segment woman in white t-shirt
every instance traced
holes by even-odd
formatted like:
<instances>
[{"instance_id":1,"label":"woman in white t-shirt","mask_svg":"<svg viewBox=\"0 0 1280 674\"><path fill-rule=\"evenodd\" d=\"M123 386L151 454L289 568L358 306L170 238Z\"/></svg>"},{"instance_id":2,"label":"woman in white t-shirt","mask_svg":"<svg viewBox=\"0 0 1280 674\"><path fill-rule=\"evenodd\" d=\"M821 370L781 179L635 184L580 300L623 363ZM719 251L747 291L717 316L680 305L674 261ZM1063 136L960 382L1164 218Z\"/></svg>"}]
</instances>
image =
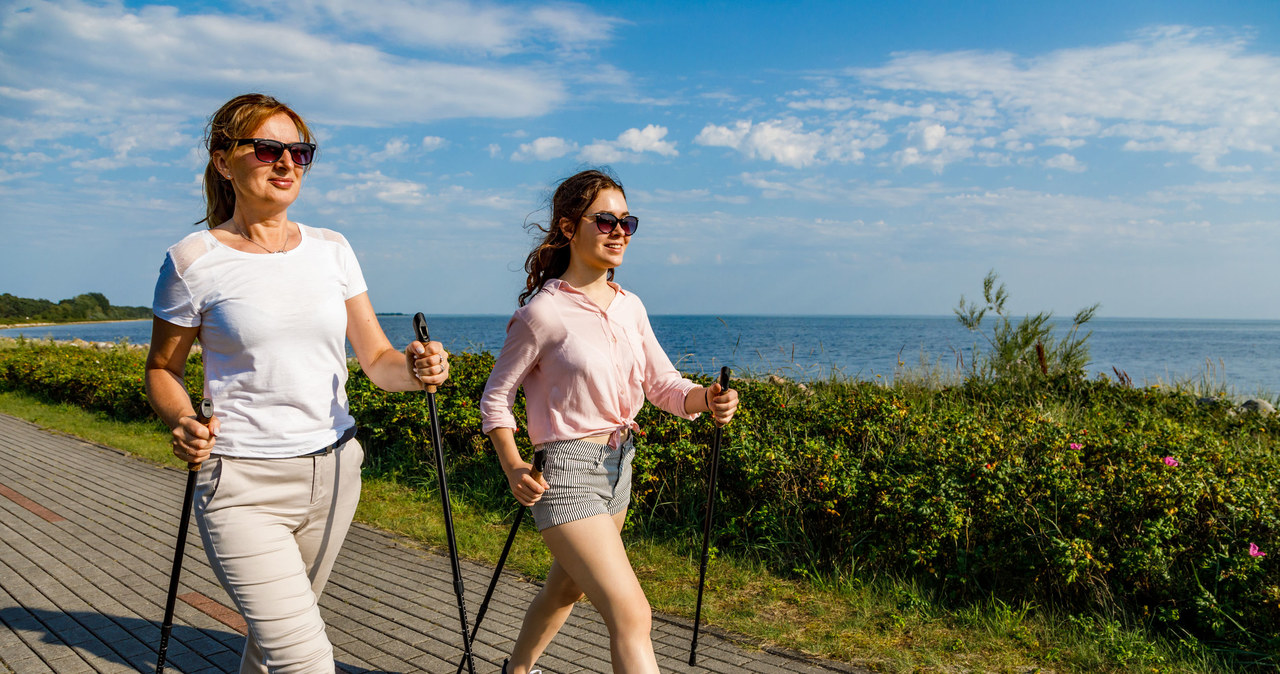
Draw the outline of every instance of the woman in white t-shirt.
<instances>
[{"instance_id":1,"label":"woman in white t-shirt","mask_svg":"<svg viewBox=\"0 0 1280 674\"><path fill-rule=\"evenodd\" d=\"M249 93L228 101L211 117L206 138L209 158L204 175L207 229L189 235L168 250L155 291L153 334L146 366L147 393L154 409L172 430L173 453L181 460L200 465L194 509L211 567L249 625L240 672L334 672L333 656L317 603L350 524L359 495L362 454L345 393L347 374L345 340L349 339L363 371L383 390L406 391L443 383L449 372L447 354L438 342L412 342L403 353L393 348L377 321L356 256L342 235L290 221L287 212L316 153L310 130L300 115L270 96ZM215 419L206 427L198 423L182 378L187 357L196 338L200 339L205 371L205 395L213 400Z\"/></svg>"}]
</instances>

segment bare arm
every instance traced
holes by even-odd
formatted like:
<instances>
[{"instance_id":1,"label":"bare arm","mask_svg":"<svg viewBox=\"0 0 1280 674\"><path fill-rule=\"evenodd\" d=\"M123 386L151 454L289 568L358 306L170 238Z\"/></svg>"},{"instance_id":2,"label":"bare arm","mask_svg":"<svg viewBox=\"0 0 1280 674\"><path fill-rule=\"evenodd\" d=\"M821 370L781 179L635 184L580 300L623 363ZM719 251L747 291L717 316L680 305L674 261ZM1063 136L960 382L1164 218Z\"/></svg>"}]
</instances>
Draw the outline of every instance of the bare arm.
<instances>
[{"instance_id":1,"label":"bare arm","mask_svg":"<svg viewBox=\"0 0 1280 674\"><path fill-rule=\"evenodd\" d=\"M710 412L718 425L726 425L731 421L738 405L738 395L736 390L732 389L721 390L719 382L715 382L709 387L700 387L690 390L686 395L684 404L686 412L690 414L705 412Z\"/></svg>"},{"instance_id":2,"label":"bare arm","mask_svg":"<svg viewBox=\"0 0 1280 674\"><path fill-rule=\"evenodd\" d=\"M548 486L544 479L534 480L531 475L532 465L524 461L520 454L515 441L513 428L495 428L488 433L515 498L523 505L529 506L538 501Z\"/></svg>"},{"instance_id":3,"label":"bare arm","mask_svg":"<svg viewBox=\"0 0 1280 674\"><path fill-rule=\"evenodd\" d=\"M207 459L215 443L220 424L216 416L207 427L196 420L196 414L184 383L185 362L200 329L179 326L154 317L151 344L145 367L145 386L149 402L158 415L171 430L173 451L178 458L189 463L200 463Z\"/></svg>"},{"instance_id":4,"label":"bare arm","mask_svg":"<svg viewBox=\"0 0 1280 674\"><path fill-rule=\"evenodd\" d=\"M439 342L432 341L426 344L416 341L410 343L404 352L397 351L388 340L377 318L366 292L345 301L348 317L347 334L363 371L379 387L388 391L406 391L419 390L426 386L438 386L447 380L449 368L448 355Z\"/></svg>"}]
</instances>

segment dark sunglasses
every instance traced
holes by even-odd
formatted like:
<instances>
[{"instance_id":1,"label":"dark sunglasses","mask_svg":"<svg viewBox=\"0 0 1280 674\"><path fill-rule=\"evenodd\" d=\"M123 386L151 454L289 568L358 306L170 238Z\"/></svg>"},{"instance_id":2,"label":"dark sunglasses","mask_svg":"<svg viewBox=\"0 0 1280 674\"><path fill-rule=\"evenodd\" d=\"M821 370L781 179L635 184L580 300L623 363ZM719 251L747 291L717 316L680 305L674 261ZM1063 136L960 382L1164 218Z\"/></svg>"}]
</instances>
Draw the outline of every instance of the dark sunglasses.
<instances>
[{"instance_id":1,"label":"dark sunglasses","mask_svg":"<svg viewBox=\"0 0 1280 674\"><path fill-rule=\"evenodd\" d=\"M274 163L280 160L287 148L294 163L300 166L306 166L313 162L317 145L313 143L299 142L286 145L285 143L276 140L256 138L232 140L232 148L252 142L254 149L254 154L257 159L265 163Z\"/></svg>"},{"instance_id":2,"label":"dark sunglasses","mask_svg":"<svg viewBox=\"0 0 1280 674\"><path fill-rule=\"evenodd\" d=\"M624 234L629 236L634 234L638 227L638 217L631 215L620 218L610 213L602 212L583 216L583 217L594 218L595 223L600 233L605 234L611 234L615 227L621 224Z\"/></svg>"}]
</instances>

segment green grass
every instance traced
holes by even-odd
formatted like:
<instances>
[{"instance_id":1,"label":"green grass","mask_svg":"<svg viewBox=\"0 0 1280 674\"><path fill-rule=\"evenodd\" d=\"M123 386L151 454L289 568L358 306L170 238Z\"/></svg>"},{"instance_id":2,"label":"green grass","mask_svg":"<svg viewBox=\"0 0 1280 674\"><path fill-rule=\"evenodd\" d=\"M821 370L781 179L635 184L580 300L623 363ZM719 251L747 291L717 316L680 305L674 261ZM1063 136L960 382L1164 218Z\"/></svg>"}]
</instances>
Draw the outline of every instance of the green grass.
<instances>
[{"instance_id":1,"label":"green grass","mask_svg":"<svg viewBox=\"0 0 1280 674\"><path fill-rule=\"evenodd\" d=\"M774 574L763 561L717 555L709 566L703 621L745 636L747 644L772 644L850 662L881 672L1179 672L1211 674L1233 671L1197 642L1151 638L1142 625L1125 625L1111 619L1060 615L1032 604L1010 605L994 598L957 607L913 581L865 574L856 569L810 569L786 578ZM167 432L159 422L119 422L75 406L48 403L23 393L0 392L0 412L27 419L44 427L124 450L155 462L182 467L170 453ZM692 619L700 540L666 540L647 534L645 526L631 526L625 534L633 564L655 610ZM444 533L438 498L423 478L409 479L367 476L357 518L364 523L405 536L426 547L443 547ZM483 509L463 496L455 499L453 510L460 549L466 557L493 563L500 553L515 507L497 511ZM541 579L551 558L531 525L522 530L508 562L508 569ZM1078 410L1062 409L1059 414L1074 415Z\"/></svg>"}]
</instances>

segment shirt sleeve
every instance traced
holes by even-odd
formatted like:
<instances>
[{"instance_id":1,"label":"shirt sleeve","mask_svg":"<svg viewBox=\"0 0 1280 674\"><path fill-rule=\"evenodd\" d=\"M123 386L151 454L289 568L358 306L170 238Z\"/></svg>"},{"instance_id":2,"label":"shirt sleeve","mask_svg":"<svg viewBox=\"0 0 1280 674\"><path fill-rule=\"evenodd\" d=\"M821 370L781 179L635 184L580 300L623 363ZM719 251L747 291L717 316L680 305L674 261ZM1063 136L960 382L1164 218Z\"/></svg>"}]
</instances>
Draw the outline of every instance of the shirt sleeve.
<instances>
[{"instance_id":1,"label":"shirt sleeve","mask_svg":"<svg viewBox=\"0 0 1280 674\"><path fill-rule=\"evenodd\" d=\"M506 338L486 385L481 401L482 432L486 434L496 428L517 428L516 420L512 412L519 388L528 374L538 363L542 348L536 332L530 324L527 312L517 311L508 324Z\"/></svg>"},{"instance_id":2,"label":"shirt sleeve","mask_svg":"<svg viewBox=\"0 0 1280 674\"><path fill-rule=\"evenodd\" d=\"M646 312L641 311L641 343L644 356L644 391L646 399L656 406L670 413L686 419L696 419L700 413L689 414L685 408L685 399L691 390L698 388L696 383L686 379L678 372L656 339Z\"/></svg>"},{"instance_id":3,"label":"shirt sleeve","mask_svg":"<svg viewBox=\"0 0 1280 674\"><path fill-rule=\"evenodd\" d=\"M198 327L201 323L201 315L188 286L177 270L172 253L168 253L160 270L153 297L153 312L155 316L170 323L183 327Z\"/></svg>"},{"instance_id":4,"label":"shirt sleeve","mask_svg":"<svg viewBox=\"0 0 1280 674\"><path fill-rule=\"evenodd\" d=\"M362 273L362 270L353 249L347 240L339 234L341 241L340 247L342 258L343 267L346 273L346 290L344 300L348 300L367 291L367 285Z\"/></svg>"}]
</instances>

